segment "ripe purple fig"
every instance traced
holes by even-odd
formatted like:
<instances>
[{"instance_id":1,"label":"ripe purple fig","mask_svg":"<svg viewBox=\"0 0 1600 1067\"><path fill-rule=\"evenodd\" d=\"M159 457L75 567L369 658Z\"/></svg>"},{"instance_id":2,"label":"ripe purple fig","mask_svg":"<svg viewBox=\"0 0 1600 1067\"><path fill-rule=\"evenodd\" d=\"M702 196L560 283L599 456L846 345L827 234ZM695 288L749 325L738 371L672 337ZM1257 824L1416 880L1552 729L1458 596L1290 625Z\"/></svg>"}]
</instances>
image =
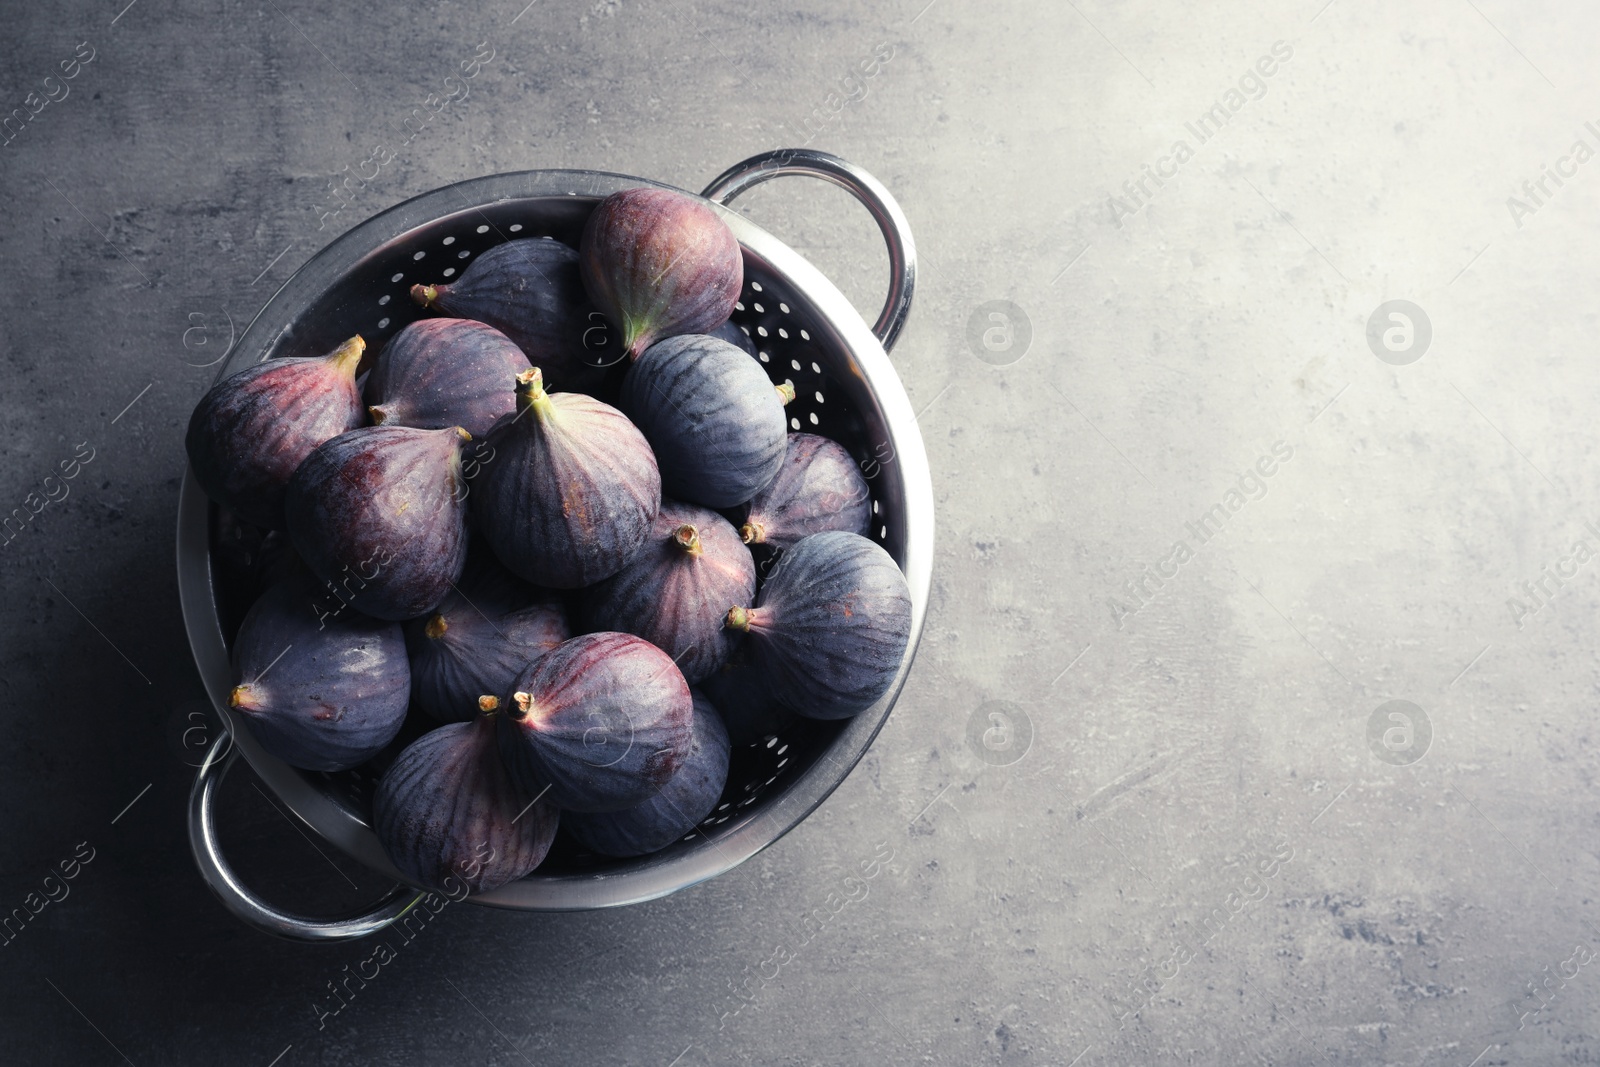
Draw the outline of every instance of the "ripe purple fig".
<instances>
[{"instance_id":1,"label":"ripe purple fig","mask_svg":"<svg viewBox=\"0 0 1600 1067\"><path fill-rule=\"evenodd\" d=\"M900 668L910 635L911 601L907 581L890 555L873 541L850 532L824 532L804 538L780 556L751 609L731 607L725 625L747 633L752 660L770 680L775 697L800 714L817 719L847 718L869 707L887 692Z\"/></svg>"},{"instance_id":2,"label":"ripe purple fig","mask_svg":"<svg viewBox=\"0 0 1600 1067\"><path fill-rule=\"evenodd\" d=\"M451 893L463 887L473 893L486 892L530 873L544 860L556 833L560 813L551 803L539 801L516 785L499 758L496 739L496 711L487 711L470 722L453 723L428 732L407 747L381 778L374 799L374 828L390 860L410 880L427 888Z\"/></svg>"},{"instance_id":3,"label":"ripe purple fig","mask_svg":"<svg viewBox=\"0 0 1600 1067\"><path fill-rule=\"evenodd\" d=\"M516 415L502 419L486 438L491 457L481 460L471 486L476 526L501 562L522 578L549 588L579 588L617 573L644 541L658 508L661 478L651 449L640 431L618 410L583 394L544 392L541 371L536 368L517 376Z\"/></svg>"},{"instance_id":4,"label":"ripe purple fig","mask_svg":"<svg viewBox=\"0 0 1600 1067\"><path fill-rule=\"evenodd\" d=\"M737 645L739 635L722 624L729 605L750 606L755 596L756 576L753 559L728 521L714 511L663 499L649 538L620 572L585 592L584 621L590 630L628 632L648 640L672 657L691 686L696 684L727 660Z\"/></svg>"},{"instance_id":5,"label":"ripe purple fig","mask_svg":"<svg viewBox=\"0 0 1600 1067\"><path fill-rule=\"evenodd\" d=\"M732 344L706 335L686 335L669 338L651 347L628 369L618 403L644 434L657 458L665 491L672 496L717 509L745 503L770 482L782 464L786 446L785 396L767 377L760 364Z\"/></svg>"},{"instance_id":6,"label":"ripe purple fig","mask_svg":"<svg viewBox=\"0 0 1600 1067\"><path fill-rule=\"evenodd\" d=\"M621 343L629 357L636 359L655 341L680 334L708 332L725 322L733 310L744 281L740 245L730 228L706 202L687 194L664 189L634 188L610 195L595 208L586 225L580 245L582 279L592 301L622 329Z\"/></svg>"},{"instance_id":7,"label":"ripe purple fig","mask_svg":"<svg viewBox=\"0 0 1600 1067\"><path fill-rule=\"evenodd\" d=\"M623 858L638 856L659 850L688 835L716 807L726 782L730 759L729 736L715 709L705 697L696 691L693 695L693 719L690 751L682 766L656 795L634 807L614 812L584 814L568 813L562 823L579 843L601 855Z\"/></svg>"},{"instance_id":8,"label":"ripe purple fig","mask_svg":"<svg viewBox=\"0 0 1600 1067\"><path fill-rule=\"evenodd\" d=\"M624 358L620 340L590 300L580 277L578 251L552 239L520 239L507 242L479 254L452 284L414 285L410 294L416 303L454 317L477 320L502 331L563 391L593 392L603 380L604 369Z\"/></svg>"},{"instance_id":9,"label":"ripe purple fig","mask_svg":"<svg viewBox=\"0 0 1600 1067\"><path fill-rule=\"evenodd\" d=\"M842 530L865 536L869 531L872 511L870 491L855 461L843 446L827 438L807 433L790 433L784 460L775 478L753 498L743 510L744 518L740 531L745 544L764 543L781 550L814 533Z\"/></svg>"},{"instance_id":10,"label":"ripe purple fig","mask_svg":"<svg viewBox=\"0 0 1600 1067\"><path fill-rule=\"evenodd\" d=\"M462 573L467 552L466 485L462 475L462 450L470 435L459 428L432 430L385 426L359 429L327 441L308 457L291 480L286 507L291 542L313 572L325 583L349 591L349 601L359 610L381 619L402 620L419 616L443 600Z\"/></svg>"},{"instance_id":11,"label":"ripe purple fig","mask_svg":"<svg viewBox=\"0 0 1600 1067\"><path fill-rule=\"evenodd\" d=\"M315 771L338 771L358 766L380 752L399 732L406 714L410 681L401 627L350 610L326 611L327 595L302 571L278 581L254 603L244 620L232 647L233 687L229 701L263 749L292 766Z\"/></svg>"},{"instance_id":12,"label":"ripe purple fig","mask_svg":"<svg viewBox=\"0 0 1600 1067\"><path fill-rule=\"evenodd\" d=\"M734 747L749 745L783 732L799 720L797 714L780 703L773 694L773 686L763 671L752 662L747 645L735 651L728 661L701 682L700 689L720 713Z\"/></svg>"},{"instance_id":13,"label":"ripe purple fig","mask_svg":"<svg viewBox=\"0 0 1600 1067\"><path fill-rule=\"evenodd\" d=\"M505 334L486 324L460 319L424 319L406 327L386 344L365 383L364 397L374 424L436 429L459 426L478 437L486 433L498 418L515 410L511 387L516 375L531 366L521 350Z\"/></svg>"},{"instance_id":14,"label":"ripe purple fig","mask_svg":"<svg viewBox=\"0 0 1600 1067\"><path fill-rule=\"evenodd\" d=\"M251 524L267 528L284 529L284 499L289 480L302 461L325 440L362 425L364 416L355 373L366 344L357 335L325 357L268 359L219 381L204 395L191 416L184 444L196 479L209 497Z\"/></svg>"},{"instance_id":15,"label":"ripe purple fig","mask_svg":"<svg viewBox=\"0 0 1600 1067\"><path fill-rule=\"evenodd\" d=\"M687 683L668 655L642 639L622 633L597 633L572 638L528 666L500 705L506 710L500 725L501 755L515 779L535 796L548 789L548 798L560 809L579 812L616 811L642 803L661 790L683 764L691 745L692 701Z\"/></svg>"},{"instance_id":16,"label":"ripe purple fig","mask_svg":"<svg viewBox=\"0 0 1600 1067\"><path fill-rule=\"evenodd\" d=\"M405 623L406 642L412 663L412 704L440 721L472 721L480 712L479 697L483 694L505 694L527 664L571 637L565 609L551 594L531 588L485 556L470 561L460 582L428 616Z\"/></svg>"}]
</instances>

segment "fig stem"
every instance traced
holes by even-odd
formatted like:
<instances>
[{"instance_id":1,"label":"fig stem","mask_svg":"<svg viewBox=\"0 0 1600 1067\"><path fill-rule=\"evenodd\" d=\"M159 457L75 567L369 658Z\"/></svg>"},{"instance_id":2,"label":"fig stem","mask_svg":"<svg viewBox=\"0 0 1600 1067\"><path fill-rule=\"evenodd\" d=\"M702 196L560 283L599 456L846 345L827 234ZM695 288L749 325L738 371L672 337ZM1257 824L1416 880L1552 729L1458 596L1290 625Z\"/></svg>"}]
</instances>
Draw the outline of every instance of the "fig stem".
<instances>
[{"instance_id":1,"label":"fig stem","mask_svg":"<svg viewBox=\"0 0 1600 1067\"><path fill-rule=\"evenodd\" d=\"M437 299L440 292L440 286L415 284L410 288L410 295L414 302L425 308L430 308Z\"/></svg>"},{"instance_id":2,"label":"fig stem","mask_svg":"<svg viewBox=\"0 0 1600 1067\"><path fill-rule=\"evenodd\" d=\"M437 639L443 636L449 628L447 621L442 613L435 613L425 625L424 632L428 638ZM481 697L479 702L481 707L483 700L495 698L489 697Z\"/></svg>"},{"instance_id":3,"label":"fig stem","mask_svg":"<svg viewBox=\"0 0 1600 1067\"><path fill-rule=\"evenodd\" d=\"M740 533L744 544L765 543L765 530L763 524L755 522L747 522L741 526Z\"/></svg>"},{"instance_id":4,"label":"fig stem","mask_svg":"<svg viewBox=\"0 0 1600 1067\"><path fill-rule=\"evenodd\" d=\"M389 416L387 409L382 405L368 406L368 413L374 425L383 425Z\"/></svg>"},{"instance_id":5,"label":"fig stem","mask_svg":"<svg viewBox=\"0 0 1600 1067\"><path fill-rule=\"evenodd\" d=\"M786 406L794 400L796 396L796 390L792 383L785 382L774 387L783 405Z\"/></svg>"},{"instance_id":6,"label":"fig stem","mask_svg":"<svg viewBox=\"0 0 1600 1067\"><path fill-rule=\"evenodd\" d=\"M695 526L691 524L682 524L674 531L673 538L676 544L686 552L691 558L697 558L703 554L703 546Z\"/></svg>"},{"instance_id":7,"label":"fig stem","mask_svg":"<svg viewBox=\"0 0 1600 1067\"><path fill-rule=\"evenodd\" d=\"M491 695L483 695L478 698L478 705L480 712L486 715L494 713L499 709L500 703L499 698Z\"/></svg>"},{"instance_id":8,"label":"fig stem","mask_svg":"<svg viewBox=\"0 0 1600 1067\"><path fill-rule=\"evenodd\" d=\"M637 361L643 353L655 340L650 331L624 314L622 318L623 344L630 363Z\"/></svg>"},{"instance_id":9,"label":"fig stem","mask_svg":"<svg viewBox=\"0 0 1600 1067\"><path fill-rule=\"evenodd\" d=\"M750 628L750 614L749 609L736 606L729 609L725 619L725 628L748 632Z\"/></svg>"},{"instance_id":10,"label":"fig stem","mask_svg":"<svg viewBox=\"0 0 1600 1067\"><path fill-rule=\"evenodd\" d=\"M548 393L544 390L541 370L535 367L516 375L516 396L519 415L531 407L537 417L542 421L548 418L554 409Z\"/></svg>"},{"instance_id":11,"label":"fig stem","mask_svg":"<svg viewBox=\"0 0 1600 1067\"><path fill-rule=\"evenodd\" d=\"M327 358L340 371L348 372L353 379L362 356L366 348L366 343L360 335L355 335L338 346Z\"/></svg>"},{"instance_id":12,"label":"fig stem","mask_svg":"<svg viewBox=\"0 0 1600 1067\"><path fill-rule=\"evenodd\" d=\"M259 710L252 702L252 691L250 686L243 684L237 686L231 691L229 699L229 706L237 710L248 711Z\"/></svg>"},{"instance_id":13,"label":"fig stem","mask_svg":"<svg viewBox=\"0 0 1600 1067\"><path fill-rule=\"evenodd\" d=\"M528 718L532 711L533 701L531 694L521 691L517 691L512 696L515 707L508 713L513 720L520 722Z\"/></svg>"}]
</instances>

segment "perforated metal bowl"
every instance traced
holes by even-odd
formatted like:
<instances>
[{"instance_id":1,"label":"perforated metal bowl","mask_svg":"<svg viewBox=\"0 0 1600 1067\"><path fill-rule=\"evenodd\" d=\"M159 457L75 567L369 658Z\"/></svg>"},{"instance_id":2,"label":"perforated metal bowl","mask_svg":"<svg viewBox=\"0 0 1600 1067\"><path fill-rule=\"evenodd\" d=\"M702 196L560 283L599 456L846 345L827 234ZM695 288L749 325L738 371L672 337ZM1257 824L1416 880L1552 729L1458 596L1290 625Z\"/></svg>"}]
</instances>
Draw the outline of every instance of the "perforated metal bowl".
<instances>
[{"instance_id":1,"label":"perforated metal bowl","mask_svg":"<svg viewBox=\"0 0 1600 1067\"><path fill-rule=\"evenodd\" d=\"M701 194L731 226L744 251L745 287L733 319L754 338L772 380L795 385L790 428L827 435L851 449L868 477L874 505L873 535L902 566L914 602L911 639L895 682L884 699L851 720L805 721L735 752L726 790L716 810L688 837L653 855L625 862L586 855L563 839L537 872L469 902L518 910L582 910L650 900L723 873L775 841L814 810L856 765L887 717L906 677L924 622L931 576L934 513L927 458L909 401L887 355L909 311L914 281L914 246L903 215L887 190L866 172L824 152L785 149L752 158L726 171ZM370 801L376 781L369 767L331 775L295 770L262 750L226 703L231 683L227 646L250 595L218 556L217 513L190 473L181 490L178 528L178 578L185 623L199 672L226 728L197 774L190 805L190 840L203 877L233 914L270 933L308 941L358 937L378 930L415 904L419 895L388 862L370 825ZM412 283L449 280L482 251L510 239L550 237L575 245L592 206L619 189L662 183L604 172L551 170L511 173L467 181L419 196L362 223L325 248L288 280L251 323L219 372L219 378L266 358L324 353L352 334L362 334L373 351L422 313L407 296ZM290 914L262 902L238 881L220 853L212 817L213 790L240 753L297 818L355 859L401 884L364 916L321 922ZM886 306L872 330L826 277L786 245L723 205L755 184L787 173L817 176L845 188L871 211L889 247L891 278Z\"/></svg>"}]
</instances>

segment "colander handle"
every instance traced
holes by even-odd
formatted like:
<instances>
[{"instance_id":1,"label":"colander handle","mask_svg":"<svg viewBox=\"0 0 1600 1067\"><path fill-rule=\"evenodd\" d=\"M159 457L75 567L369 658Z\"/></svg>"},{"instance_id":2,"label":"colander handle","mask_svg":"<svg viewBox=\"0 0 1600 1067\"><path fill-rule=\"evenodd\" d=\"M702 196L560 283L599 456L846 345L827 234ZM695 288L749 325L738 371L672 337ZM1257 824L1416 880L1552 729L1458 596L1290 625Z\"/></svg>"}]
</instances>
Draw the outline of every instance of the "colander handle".
<instances>
[{"instance_id":1,"label":"colander handle","mask_svg":"<svg viewBox=\"0 0 1600 1067\"><path fill-rule=\"evenodd\" d=\"M367 913L349 919L330 921L304 918L285 913L265 903L242 885L220 852L213 814L213 795L239 754L233 747L231 735L224 733L215 741L198 771L190 797L188 817L191 849L204 881L233 915L260 931L291 940L310 942L342 941L367 936L389 925L416 904L424 895L405 885L397 886Z\"/></svg>"},{"instance_id":2,"label":"colander handle","mask_svg":"<svg viewBox=\"0 0 1600 1067\"><path fill-rule=\"evenodd\" d=\"M916 264L915 246L906 217L888 189L868 172L841 158L822 151L801 148L773 150L739 162L712 181L700 195L724 206L753 186L785 174L801 174L823 179L848 191L870 211L886 242L890 263L890 282L885 304L872 330L887 351L892 349L909 313L915 284Z\"/></svg>"}]
</instances>

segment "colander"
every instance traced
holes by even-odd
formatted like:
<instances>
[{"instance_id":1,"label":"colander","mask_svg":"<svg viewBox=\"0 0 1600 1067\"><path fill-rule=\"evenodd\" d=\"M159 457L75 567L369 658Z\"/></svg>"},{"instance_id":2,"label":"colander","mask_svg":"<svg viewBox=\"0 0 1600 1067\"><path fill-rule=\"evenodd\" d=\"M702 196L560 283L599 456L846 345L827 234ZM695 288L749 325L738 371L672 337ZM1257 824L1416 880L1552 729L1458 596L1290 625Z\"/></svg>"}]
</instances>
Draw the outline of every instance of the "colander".
<instances>
[{"instance_id":1,"label":"colander","mask_svg":"<svg viewBox=\"0 0 1600 1067\"><path fill-rule=\"evenodd\" d=\"M746 280L733 320L749 333L772 380L793 383L797 399L787 407L791 429L824 434L844 444L860 463L873 495L872 534L899 563L908 578L913 605L911 638L894 684L883 699L851 720L806 721L735 751L726 788L717 808L688 836L656 854L624 862L585 854L563 836L538 871L468 902L511 910L562 911L618 906L658 898L723 873L770 845L814 810L846 778L881 728L906 677L923 627L931 578L934 514L929 468L913 411L888 355L910 309L916 256L905 216L884 186L860 168L827 153L795 148L764 153L728 169L700 194L732 228L742 247ZM368 768L332 774L296 770L263 751L226 702L231 685L228 647L251 591L219 555L218 513L189 471L180 493L176 567L185 626L199 672L224 727L197 773L189 806L189 840L203 878L233 915L270 934L312 942L372 934L402 915L425 895L394 870L371 828L370 803L377 780ZM540 170L501 174L454 184L416 197L361 223L323 249L289 279L248 326L219 372L219 378L269 357L319 354L359 332L373 351L422 313L407 296L412 283L449 281L478 254L509 239L551 237L575 246L592 207L612 192L639 186L671 187L639 177L585 170ZM399 885L362 915L325 921L289 913L264 902L237 879L220 850L213 817L214 790L240 754L295 818L345 853ZM870 210L888 246L891 277L886 305L870 330L838 289L796 252L725 205L755 184L790 173L819 177L845 189Z\"/></svg>"}]
</instances>

